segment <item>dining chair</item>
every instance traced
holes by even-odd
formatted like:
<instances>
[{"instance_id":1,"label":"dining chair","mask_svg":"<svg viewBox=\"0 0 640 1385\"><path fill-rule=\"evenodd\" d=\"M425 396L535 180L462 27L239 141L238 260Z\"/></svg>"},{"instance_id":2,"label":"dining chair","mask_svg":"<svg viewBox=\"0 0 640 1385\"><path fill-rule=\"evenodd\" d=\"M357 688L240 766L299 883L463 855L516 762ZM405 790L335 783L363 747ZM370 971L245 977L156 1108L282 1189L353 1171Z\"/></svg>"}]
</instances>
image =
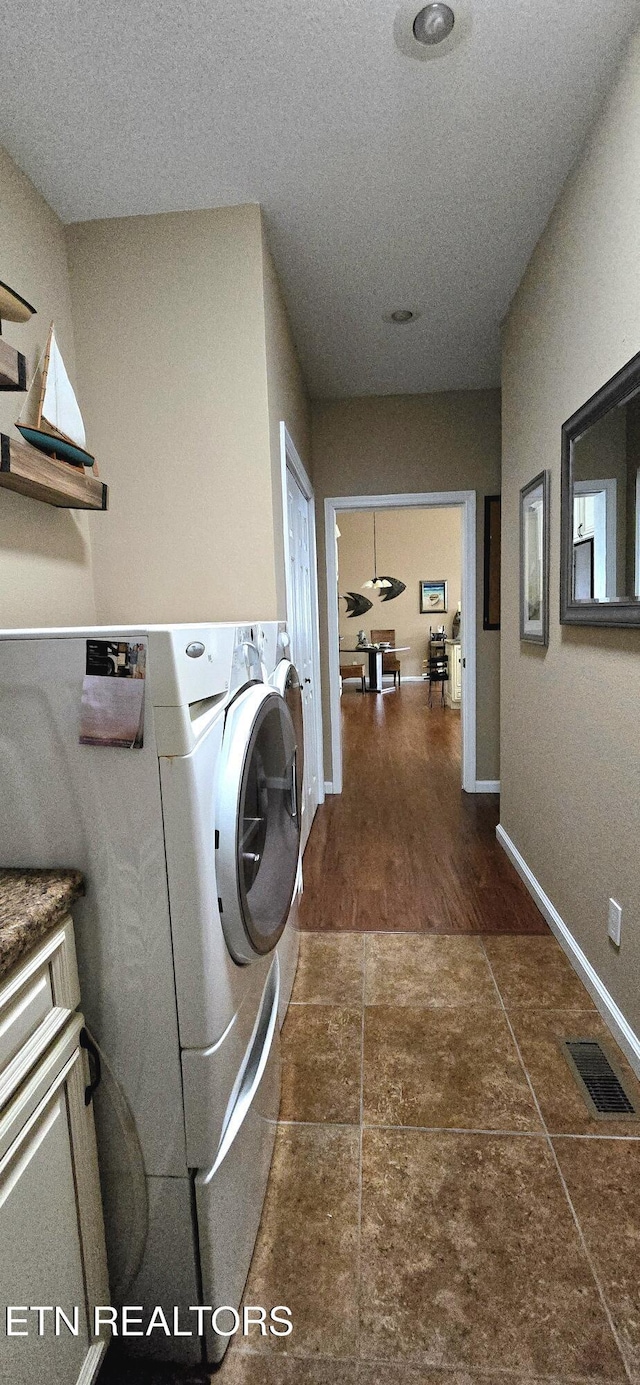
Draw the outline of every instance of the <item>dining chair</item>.
<instances>
[{"instance_id":1,"label":"dining chair","mask_svg":"<svg viewBox=\"0 0 640 1385\"><path fill-rule=\"evenodd\" d=\"M400 686L401 676L401 664L399 659L395 653L383 654L382 673L392 673L395 687L397 678L398 687ZM395 645L396 634L395 629L371 629L371 639L373 644L378 644L382 642L388 642Z\"/></svg>"},{"instance_id":2,"label":"dining chair","mask_svg":"<svg viewBox=\"0 0 640 1385\"><path fill-rule=\"evenodd\" d=\"M343 681L347 679L360 679L362 693L366 692L365 673L365 666L356 662L340 664L340 677Z\"/></svg>"},{"instance_id":3,"label":"dining chair","mask_svg":"<svg viewBox=\"0 0 640 1385\"><path fill-rule=\"evenodd\" d=\"M428 649L428 677L429 685L428 704L431 708L433 704L432 695L433 683L439 683L441 687L440 706L445 707L445 685L449 680L449 665L445 635L438 632L433 632L430 626Z\"/></svg>"}]
</instances>

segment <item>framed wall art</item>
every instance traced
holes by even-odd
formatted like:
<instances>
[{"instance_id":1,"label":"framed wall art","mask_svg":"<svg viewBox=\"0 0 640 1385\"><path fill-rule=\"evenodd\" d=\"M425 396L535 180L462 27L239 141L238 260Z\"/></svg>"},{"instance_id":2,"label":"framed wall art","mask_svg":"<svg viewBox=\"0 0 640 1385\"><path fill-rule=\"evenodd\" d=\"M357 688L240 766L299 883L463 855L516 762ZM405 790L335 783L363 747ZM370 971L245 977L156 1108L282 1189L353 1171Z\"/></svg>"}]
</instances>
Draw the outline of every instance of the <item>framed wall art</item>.
<instances>
[{"instance_id":1,"label":"framed wall art","mask_svg":"<svg viewBox=\"0 0 640 1385\"><path fill-rule=\"evenodd\" d=\"M432 614L447 611L447 580L432 581L424 579L420 584L420 612Z\"/></svg>"},{"instance_id":2,"label":"framed wall art","mask_svg":"<svg viewBox=\"0 0 640 1385\"><path fill-rule=\"evenodd\" d=\"M549 611L549 515L550 473L545 469L520 491L520 639L543 645L548 645Z\"/></svg>"}]
</instances>

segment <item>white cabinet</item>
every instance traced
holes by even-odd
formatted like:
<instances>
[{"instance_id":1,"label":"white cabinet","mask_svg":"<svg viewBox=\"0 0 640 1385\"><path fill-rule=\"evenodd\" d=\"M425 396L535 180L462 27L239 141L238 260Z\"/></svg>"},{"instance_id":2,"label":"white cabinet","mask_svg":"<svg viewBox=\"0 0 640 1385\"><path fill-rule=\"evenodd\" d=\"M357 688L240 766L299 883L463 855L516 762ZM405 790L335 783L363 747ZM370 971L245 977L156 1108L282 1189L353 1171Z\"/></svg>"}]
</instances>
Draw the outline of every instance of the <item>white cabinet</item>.
<instances>
[{"instance_id":1,"label":"white cabinet","mask_svg":"<svg viewBox=\"0 0 640 1385\"><path fill-rule=\"evenodd\" d=\"M595 536L595 510L596 496L592 494L574 494L574 538L583 539Z\"/></svg>"},{"instance_id":2,"label":"white cabinet","mask_svg":"<svg viewBox=\"0 0 640 1385\"><path fill-rule=\"evenodd\" d=\"M0 1335L0 1379L19 1385L47 1380L47 1385L91 1385L108 1342L92 1338L94 1304L109 1304L109 1296L92 1105L84 1101L90 1078L86 1053L80 1043L84 1020L68 1006L78 996L74 957L64 946L71 933L69 923L54 936L58 946L51 951L51 938L0 984L0 1042L11 1055L0 1075L0 1090L6 1097L0 1104L0 1304L13 1309L13 1328L10 1336L6 1319ZM28 1015L26 1040L15 1052L15 1040ZM62 1310L74 1330L52 1311L35 1313L33 1309ZM6 1095L20 1076L19 1083L7 1101Z\"/></svg>"},{"instance_id":3,"label":"white cabinet","mask_svg":"<svg viewBox=\"0 0 640 1385\"><path fill-rule=\"evenodd\" d=\"M462 671L461 646L458 641L446 640L446 650L448 657L449 678L445 700L448 706L454 709L459 708L461 704L462 688Z\"/></svg>"}]
</instances>

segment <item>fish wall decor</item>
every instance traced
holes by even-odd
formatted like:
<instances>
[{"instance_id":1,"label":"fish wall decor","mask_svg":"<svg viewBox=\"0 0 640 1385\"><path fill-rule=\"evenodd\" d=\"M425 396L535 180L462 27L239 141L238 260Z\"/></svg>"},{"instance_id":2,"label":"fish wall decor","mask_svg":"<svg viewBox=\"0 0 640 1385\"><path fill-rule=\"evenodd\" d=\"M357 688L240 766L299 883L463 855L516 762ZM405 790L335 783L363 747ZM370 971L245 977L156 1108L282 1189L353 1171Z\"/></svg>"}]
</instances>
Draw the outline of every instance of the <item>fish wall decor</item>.
<instances>
[{"instance_id":1,"label":"fish wall decor","mask_svg":"<svg viewBox=\"0 0 640 1385\"><path fill-rule=\"evenodd\" d=\"M399 580L392 577L384 577L380 580L388 584L380 590L381 601L387 602L396 598L406 589L406 584Z\"/></svg>"},{"instance_id":2,"label":"fish wall decor","mask_svg":"<svg viewBox=\"0 0 640 1385\"><path fill-rule=\"evenodd\" d=\"M366 612L372 608L372 602L365 597L358 593L352 592L347 592L343 597L347 606L347 617L358 617L363 616Z\"/></svg>"}]
</instances>

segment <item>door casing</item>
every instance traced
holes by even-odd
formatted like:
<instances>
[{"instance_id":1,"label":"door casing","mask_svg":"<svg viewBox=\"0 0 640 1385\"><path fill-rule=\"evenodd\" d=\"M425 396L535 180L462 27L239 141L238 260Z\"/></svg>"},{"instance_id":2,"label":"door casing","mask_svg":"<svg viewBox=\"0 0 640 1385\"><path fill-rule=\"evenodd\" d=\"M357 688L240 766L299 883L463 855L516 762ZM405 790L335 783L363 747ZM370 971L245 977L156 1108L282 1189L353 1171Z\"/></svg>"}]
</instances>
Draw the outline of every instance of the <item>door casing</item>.
<instances>
[{"instance_id":1,"label":"door casing","mask_svg":"<svg viewBox=\"0 0 640 1385\"><path fill-rule=\"evenodd\" d=\"M338 630L339 626L336 522L339 511L409 508L462 507L462 573L461 594L464 617L461 627L461 652L464 670L462 710L462 788L469 793L487 791L486 785L479 786L476 780L476 645L477 641L476 544L476 492L472 490L463 491L329 497L325 499L325 529L330 710L332 769L331 792L341 794L343 780L340 705L339 648Z\"/></svg>"},{"instance_id":2,"label":"door casing","mask_svg":"<svg viewBox=\"0 0 640 1385\"><path fill-rule=\"evenodd\" d=\"M296 662L294 622L297 607L293 587L293 573L289 529L289 511L288 478L292 477L307 504L307 527L308 531L310 592L309 615L310 628L308 634L311 665L313 718L310 729L309 744L305 746L305 775L315 772L316 801L305 815L302 851L306 844L316 808L324 799L323 739L321 699L318 590L316 540L315 503L313 487L285 423L281 420L280 431L283 535L285 571L286 617L292 644L291 656L302 682L305 675Z\"/></svg>"}]
</instances>

